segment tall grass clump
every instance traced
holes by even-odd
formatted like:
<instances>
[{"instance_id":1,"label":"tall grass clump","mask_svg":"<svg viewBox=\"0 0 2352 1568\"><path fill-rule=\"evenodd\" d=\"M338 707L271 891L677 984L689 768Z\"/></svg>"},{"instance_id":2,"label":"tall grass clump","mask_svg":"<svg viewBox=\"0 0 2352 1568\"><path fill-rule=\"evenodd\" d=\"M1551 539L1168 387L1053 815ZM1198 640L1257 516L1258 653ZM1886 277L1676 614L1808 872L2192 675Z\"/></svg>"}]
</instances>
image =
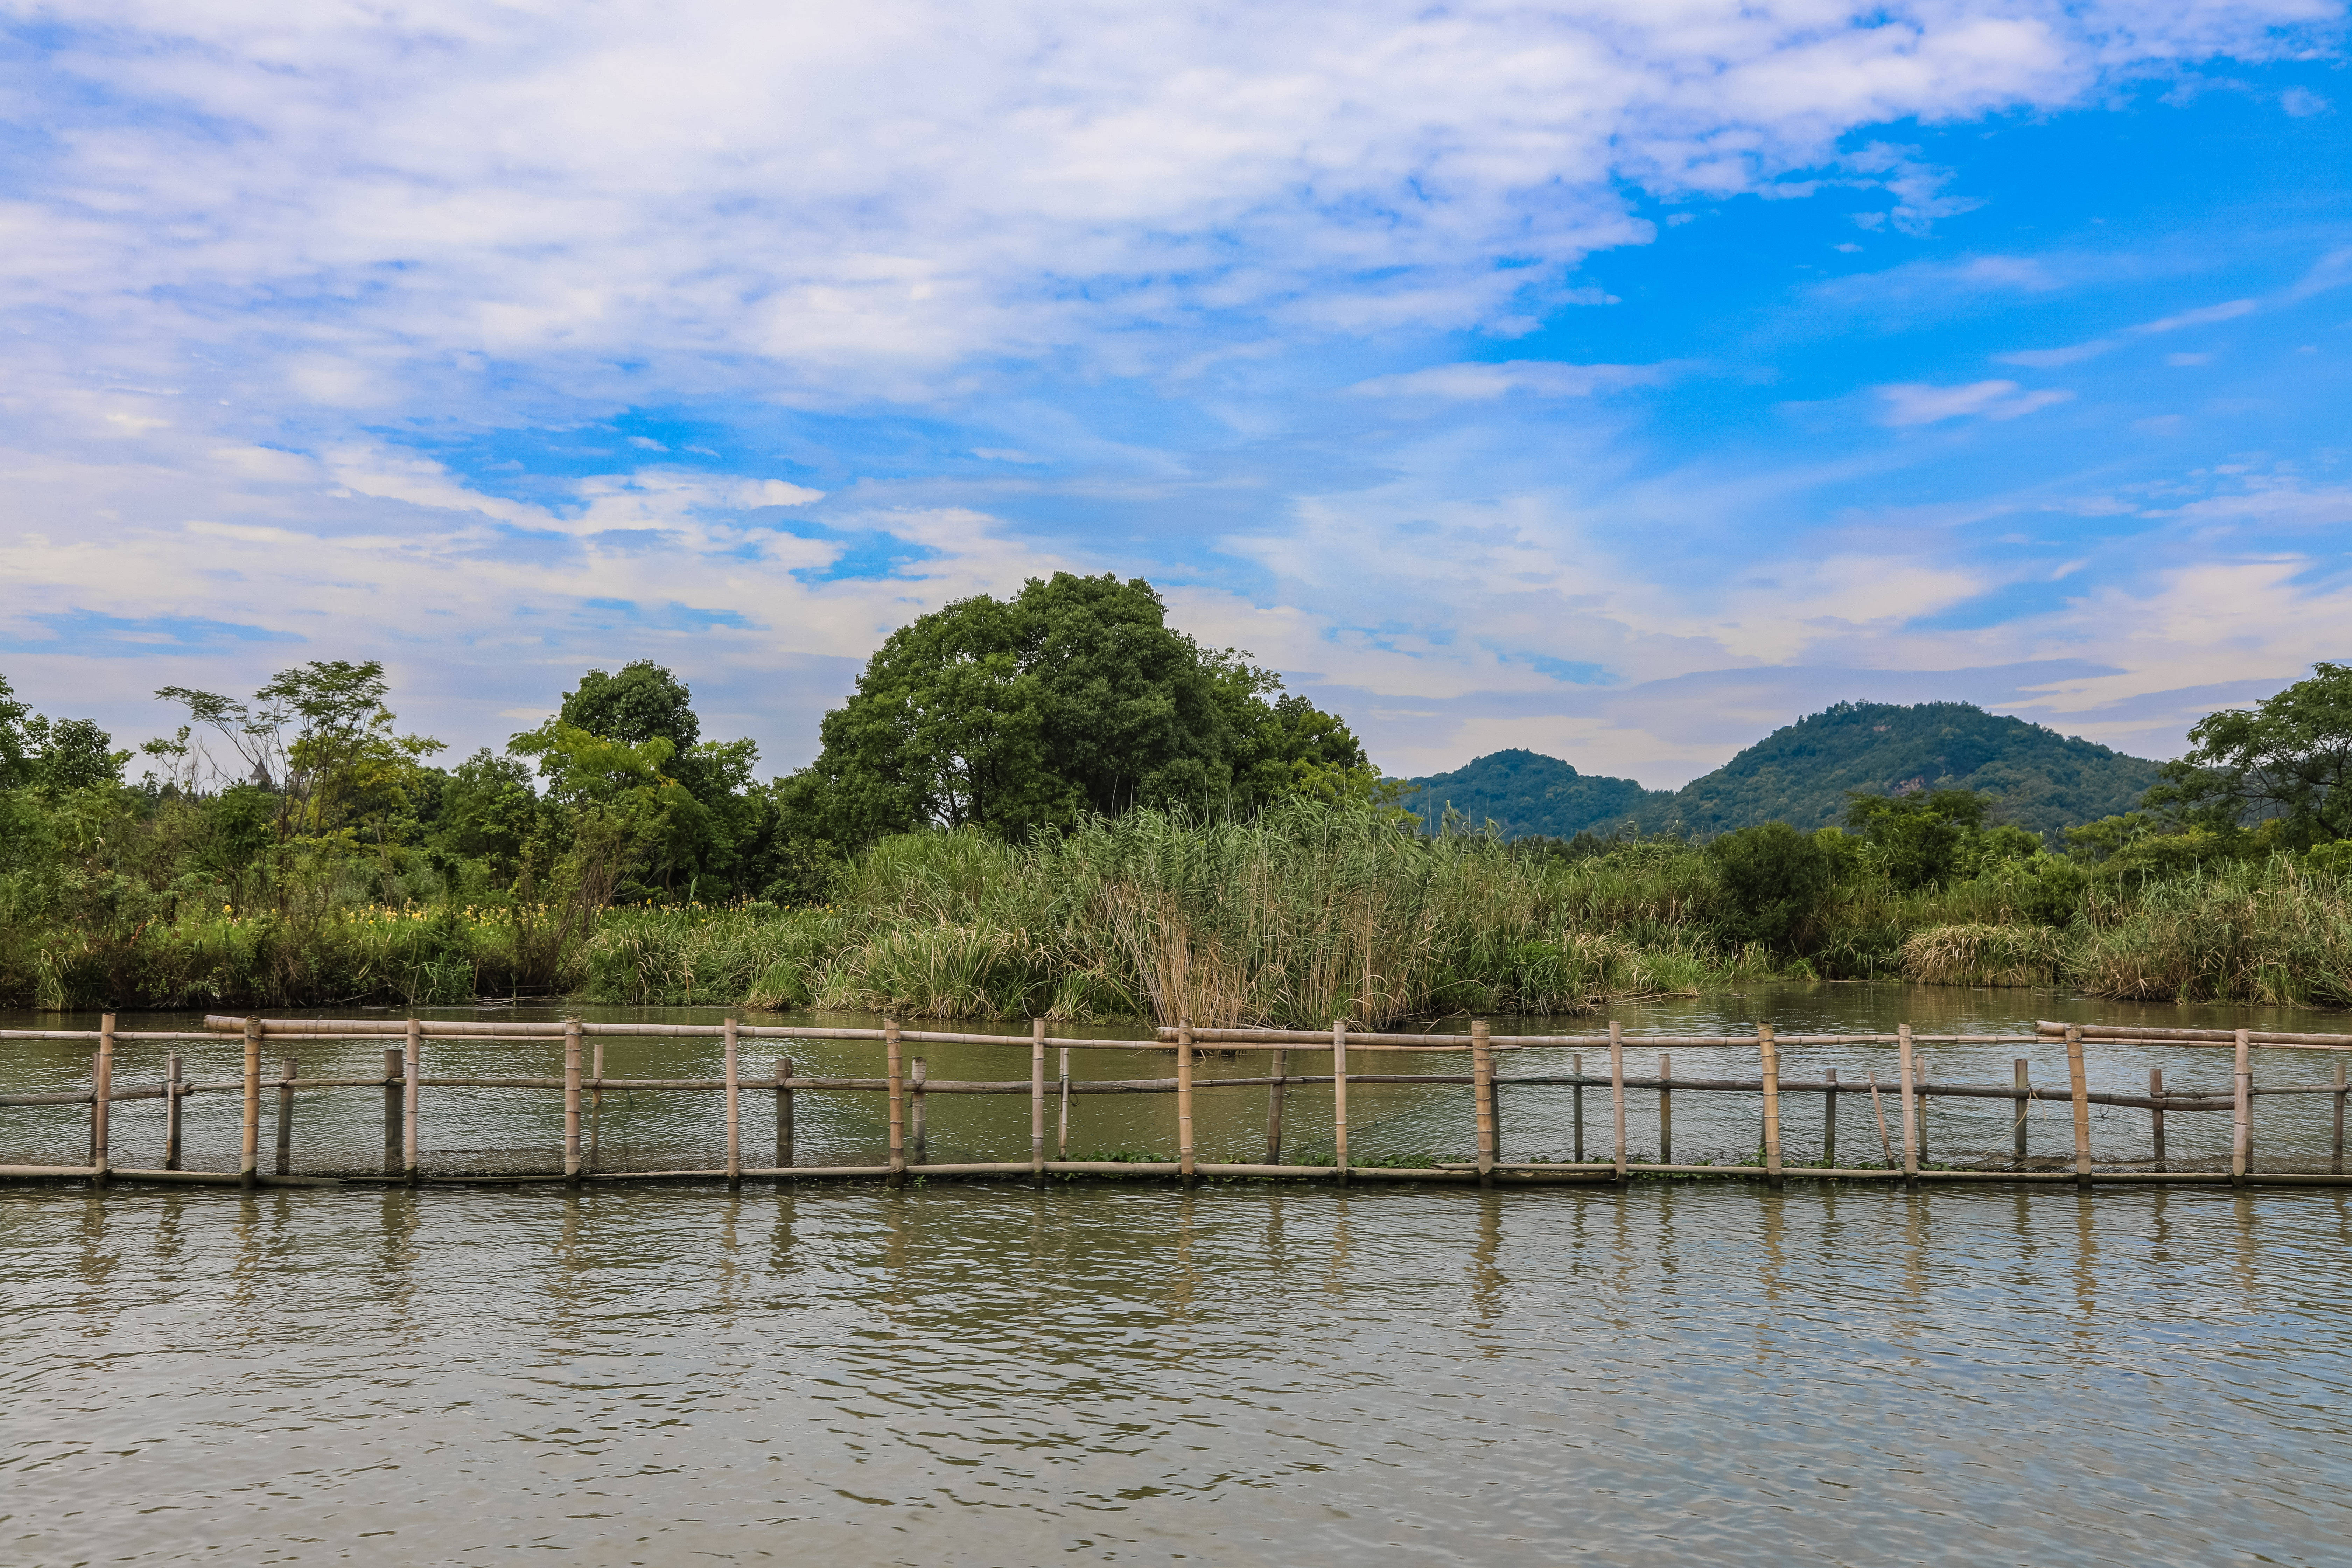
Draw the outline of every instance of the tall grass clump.
<instances>
[{"instance_id":1,"label":"tall grass clump","mask_svg":"<svg viewBox=\"0 0 2352 1568\"><path fill-rule=\"evenodd\" d=\"M2006 925L1974 922L1935 926L1911 934L1899 948L1903 977L1925 984L2005 987L2043 986L2055 984L2073 960L2074 944L2064 932L2039 924Z\"/></svg>"},{"instance_id":2,"label":"tall grass clump","mask_svg":"<svg viewBox=\"0 0 2352 1568\"><path fill-rule=\"evenodd\" d=\"M2098 996L2168 1001L2231 1001L2276 1005L2352 1005L2352 899L2341 879L2304 869L2291 856L2274 856L2263 862L2219 862L2095 899L2068 977Z\"/></svg>"}]
</instances>

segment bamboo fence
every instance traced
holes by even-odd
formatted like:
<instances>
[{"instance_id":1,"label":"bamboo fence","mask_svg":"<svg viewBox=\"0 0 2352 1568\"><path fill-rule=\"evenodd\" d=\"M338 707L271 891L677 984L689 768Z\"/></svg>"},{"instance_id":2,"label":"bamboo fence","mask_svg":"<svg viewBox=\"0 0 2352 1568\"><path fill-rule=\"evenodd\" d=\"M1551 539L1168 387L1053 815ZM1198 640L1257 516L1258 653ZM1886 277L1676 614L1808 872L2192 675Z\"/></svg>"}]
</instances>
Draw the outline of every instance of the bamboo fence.
<instances>
[{"instance_id":1,"label":"bamboo fence","mask_svg":"<svg viewBox=\"0 0 2352 1568\"><path fill-rule=\"evenodd\" d=\"M0 1164L0 1179L272 1186L461 1181L596 1183L696 1178L727 1183L873 1178L1105 1175L1443 1183L1612 1184L1663 1177L1899 1182L2035 1182L2087 1189L2111 1184L2343 1184L2347 1057L2338 1055L2332 1082L2255 1084L2249 1062L2252 1047L2352 1050L2352 1036L2037 1024L2035 1035L1916 1035L1906 1024L1895 1034L1780 1035L1768 1023L1750 1035L1628 1037L1613 1021L1601 1034L1495 1036L1477 1019L1465 1036L1292 1029L1171 1028L1150 1040L1050 1037L1039 1019L1026 1037L960 1032L774 1026L478 1022L206 1017L205 1033L121 1031L109 1013L97 1031L0 1030L0 1039L89 1042L95 1048L88 1089L0 1095L0 1108L88 1104L90 1150L85 1164ZM561 1092L563 1114L562 1168L478 1177L427 1176L420 1153L427 1090L451 1089ZM607 1171L583 1163L583 1123L608 1090L724 1094L724 1163L693 1168ZM1409 1168L1349 1162L1347 1102L1349 1085L1468 1086L1474 1101L1474 1158ZM2058 1098L2033 1084L2023 1058L2008 1084L1939 1083L1920 1077L1915 1046L2014 1044L2064 1040L2074 1157L2059 1169L2028 1169L2025 1126L2032 1104ZM299 1175L291 1169L296 1092L373 1089L383 1095L383 1171L369 1176ZM1174 1161L1072 1161L1066 1157L1072 1095L1172 1094ZM929 1162L925 1106L930 1095L1028 1095L1031 1110L1027 1159L954 1163ZM2145 1095L2088 1089L2085 1052L2089 1047L2220 1046L2235 1051L2231 1093L2168 1093L2157 1070ZM796 1098L810 1093L887 1096L887 1150L876 1163L807 1166L794 1161ZM1671 1106L1675 1093L1731 1093L1761 1097L1762 1156L1751 1164L1674 1163ZM1925 1104L1935 1097L2012 1101L2016 1111L2013 1159L2009 1168L1933 1169L1925 1158ZM2332 1146L2326 1173L2259 1170L2253 1162L2253 1104L2259 1098L2332 1096ZM1569 1089L1574 1110L1573 1159L1558 1163L1503 1160L1499 1091L1504 1086ZM1192 1128L1200 1091L1267 1089L1267 1158L1248 1163L1199 1160ZM606 1077L604 1041L610 1037L712 1038L724 1045L719 1079ZM561 1076L428 1075L424 1047L428 1039L562 1043ZM782 1056L765 1078L743 1075L744 1040L869 1042L882 1046L883 1077L803 1076ZM182 1169L182 1106L188 1096L234 1093L242 1097L241 1151L236 1172ZM237 1079L190 1079L174 1050L153 1082L117 1082L118 1047L178 1043L241 1034L244 1072ZM380 1075L302 1078L293 1058L265 1077L266 1044L387 1038ZM1796 1045L1895 1045L1895 1084L1827 1071L1820 1081L1784 1077L1780 1052ZM1284 1106L1293 1086L1330 1086L1334 1157L1329 1164L1283 1162ZM1025 1079L936 1079L904 1047L923 1043L1027 1048ZM118 1167L110 1157L110 1114L117 1101L163 1100L165 1154L161 1168ZM2173 1170L2166 1155L2166 1117L2224 1112L2233 1117L2227 1170ZM1759 1069L1755 1079L1677 1076L1664 1051L1654 1078L1627 1072L1629 1046L1750 1048ZM2095 1168L2090 1140L2092 1106L2147 1110L2155 1157L2122 1168ZM1068 1053L1088 1049L1172 1051L1173 1077L1074 1080ZM1823 1163L1790 1167L1783 1162L1782 1097L1822 1096ZM1868 1095L1884 1163L1836 1163L1839 1097ZM1469 1072L1405 1073L1353 1070L1350 1056L1432 1052L1467 1054ZM1560 1047L1606 1048L1607 1075L1588 1075L1578 1049L1568 1071L1497 1071L1511 1052ZM774 1160L756 1165L744 1158L742 1104L746 1089L773 1096ZM1659 1158L1629 1157L1627 1091L1656 1090ZM1195 1077L1201 1050L1268 1052L1269 1072L1249 1077ZM1585 1159L1585 1090L1610 1092L1609 1159ZM1047 1049L1058 1050L1059 1158L1046 1158ZM1330 1052L1330 1073L1290 1073L1289 1053L1299 1047ZM277 1101L273 1168L263 1171L260 1140L266 1089ZM1888 1089L1896 1102L1901 1153L1885 1122Z\"/></svg>"}]
</instances>

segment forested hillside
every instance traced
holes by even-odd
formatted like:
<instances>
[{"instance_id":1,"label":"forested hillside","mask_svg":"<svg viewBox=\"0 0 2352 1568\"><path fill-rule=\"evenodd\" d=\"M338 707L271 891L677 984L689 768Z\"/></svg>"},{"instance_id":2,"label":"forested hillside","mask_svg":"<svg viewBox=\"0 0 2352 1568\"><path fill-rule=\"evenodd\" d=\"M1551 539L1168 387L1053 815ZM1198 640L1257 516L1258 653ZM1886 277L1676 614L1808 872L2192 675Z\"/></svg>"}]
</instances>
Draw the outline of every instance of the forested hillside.
<instances>
[{"instance_id":1,"label":"forested hillside","mask_svg":"<svg viewBox=\"0 0 2352 1568\"><path fill-rule=\"evenodd\" d=\"M1846 702L1782 728L1678 792L1646 790L1633 780L1583 773L1559 760L1518 749L1492 753L1450 773L1409 781L1402 802L1434 828L1449 806L1477 826L1492 820L1507 837L1603 834L1629 823L1646 833L1677 832L1699 838L1777 819L1807 830L1844 821L1849 791L1886 795L1913 790L1961 789L1987 794L1997 819L2044 835L2132 811L2159 777L2158 764L1961 702L1904 706Z\"/></svg>"},{"instance_id":2,"label":"forested hillside","mask_svg":"<svg viewBox=\"0 0 2352 1568\"><path fill-rule=\"evenodd\" d=\"M1398 801L1433 828L1453 810L1476 827L1492 821L1507 838L1539 835L1567 838L1585 830L1603 831L1654 804L1671 801L1671 792L1650 791L1630 779L1582 773L1565 762L1521 748L1486 755L1454 772L1408 781L1411 793Z\"/></svg>"},{"instance_id":3,"label":"forested hillside","mask_svg":"<svg viewBox=\"0 0 2352 1568\"><path fill-rule=\"evenodd\" d=\"M1845 702L1782 728L1666 799L1652 799L1637 818L1646 831L1677 830L1698 837L1776 819L1807 830L1843 821L1849 791L1885 795L1912 790L1959 789L1987 794L1998 820L2045 835L2133 810L2159 777L2158 764L1966 703L1948 702L1904 706Z\"/></svg>"}]
</instances>

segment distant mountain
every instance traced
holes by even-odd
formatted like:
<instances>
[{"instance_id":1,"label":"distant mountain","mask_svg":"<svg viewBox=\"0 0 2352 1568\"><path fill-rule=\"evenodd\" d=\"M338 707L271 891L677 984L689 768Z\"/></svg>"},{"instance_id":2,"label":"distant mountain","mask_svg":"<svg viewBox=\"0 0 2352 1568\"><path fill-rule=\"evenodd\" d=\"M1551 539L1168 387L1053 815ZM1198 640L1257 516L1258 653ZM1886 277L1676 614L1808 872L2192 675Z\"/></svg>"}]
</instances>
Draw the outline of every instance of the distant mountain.
<instances>
[{"instance_id":1,"label":"distant mountain","mask_svg":"<svg viewBox=\"0 0 2352 1568\"><path fill-rule=\"evenodd\" d=\"M2158 776L2158 764L2013 718L1992 715L1970 703L1947 702L1905 706L1844 702L1778 731L1663 802L1645 806L1639 818L1646 831L1674 827L1698 837L1763 821L1781 820L1807 829L1842 822L1849 790L1888 795L1914 788L1980 790L1997 798L1996 818L2043 834L2132 809Z\"/></svg>"},{"instance_id":2,"label":"distant mountain","mask_svg":"<svg viewBox=\"0 0 2352 1568\"><path fill-rule=\"evenodd\" d=\"M1971 704L1952 702L1906 706L1845 702L1782 728L1678 792L1648 791L1632 780L1583 774L1564 762L1519 749L1492 753L1448 773L1408 781L1415 795L1405 804L1432 820L1448 803L1475 823L1493 819L1509 837L1538 834L1566 837L1586 828L1602 832L1631 820L1646 833L1676 830L1697 837L1777 819L1808 829L1843 822L1849 790L1889 795L1912 789L1964 788L1994 795L1996 818L2044 834L2134 808L2158 774L2158 764L2013 718L1992 715Z\"/></svg>"},{"instance_id":3,"label":"distant mountain","mask_svg":"<svg viewBox=\"0 0 2352 1568\"><path fill-rule=\"evenodd\" d=\"M1565 762L1522 749L1511 749L1483 756L1454 772L1406 781L1415 793L1403 803L1433 827L1449 806L1477 826L1491 820L1510 838L1540 834L1568 838L1587 828L1606 829L1652 806L1672 801L1671 792L1650 792L1633 780L1584 774Z\"/></svg>"}]
</instances>

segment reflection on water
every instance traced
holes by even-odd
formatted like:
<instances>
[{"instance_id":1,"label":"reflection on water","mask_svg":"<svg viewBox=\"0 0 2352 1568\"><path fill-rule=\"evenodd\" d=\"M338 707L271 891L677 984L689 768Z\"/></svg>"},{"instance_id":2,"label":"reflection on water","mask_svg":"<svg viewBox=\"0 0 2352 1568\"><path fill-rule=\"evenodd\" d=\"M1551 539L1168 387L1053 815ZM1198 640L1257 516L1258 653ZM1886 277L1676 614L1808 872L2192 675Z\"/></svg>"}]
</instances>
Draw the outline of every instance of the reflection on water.
<instances>
[{"instance_id":1,"label":"reflection on water","mask_svg":"<svg viewBox=\"0 0 2352 1568\"><path fill-rule=\"evenodd\" d=\"M2341 1314L2352 1202L2336 1191L2024 1193L1639 1188L1616 1192L1081 1189L936 1184L925 1189L520 1191L0 1193L10 1352L0 1379L0 1563L319 1561L476 1563L541 1548L580 1562L1471 1563L2340 1562L2352 1524L2352 1334Z\"/></svg>"}]
</instances>

